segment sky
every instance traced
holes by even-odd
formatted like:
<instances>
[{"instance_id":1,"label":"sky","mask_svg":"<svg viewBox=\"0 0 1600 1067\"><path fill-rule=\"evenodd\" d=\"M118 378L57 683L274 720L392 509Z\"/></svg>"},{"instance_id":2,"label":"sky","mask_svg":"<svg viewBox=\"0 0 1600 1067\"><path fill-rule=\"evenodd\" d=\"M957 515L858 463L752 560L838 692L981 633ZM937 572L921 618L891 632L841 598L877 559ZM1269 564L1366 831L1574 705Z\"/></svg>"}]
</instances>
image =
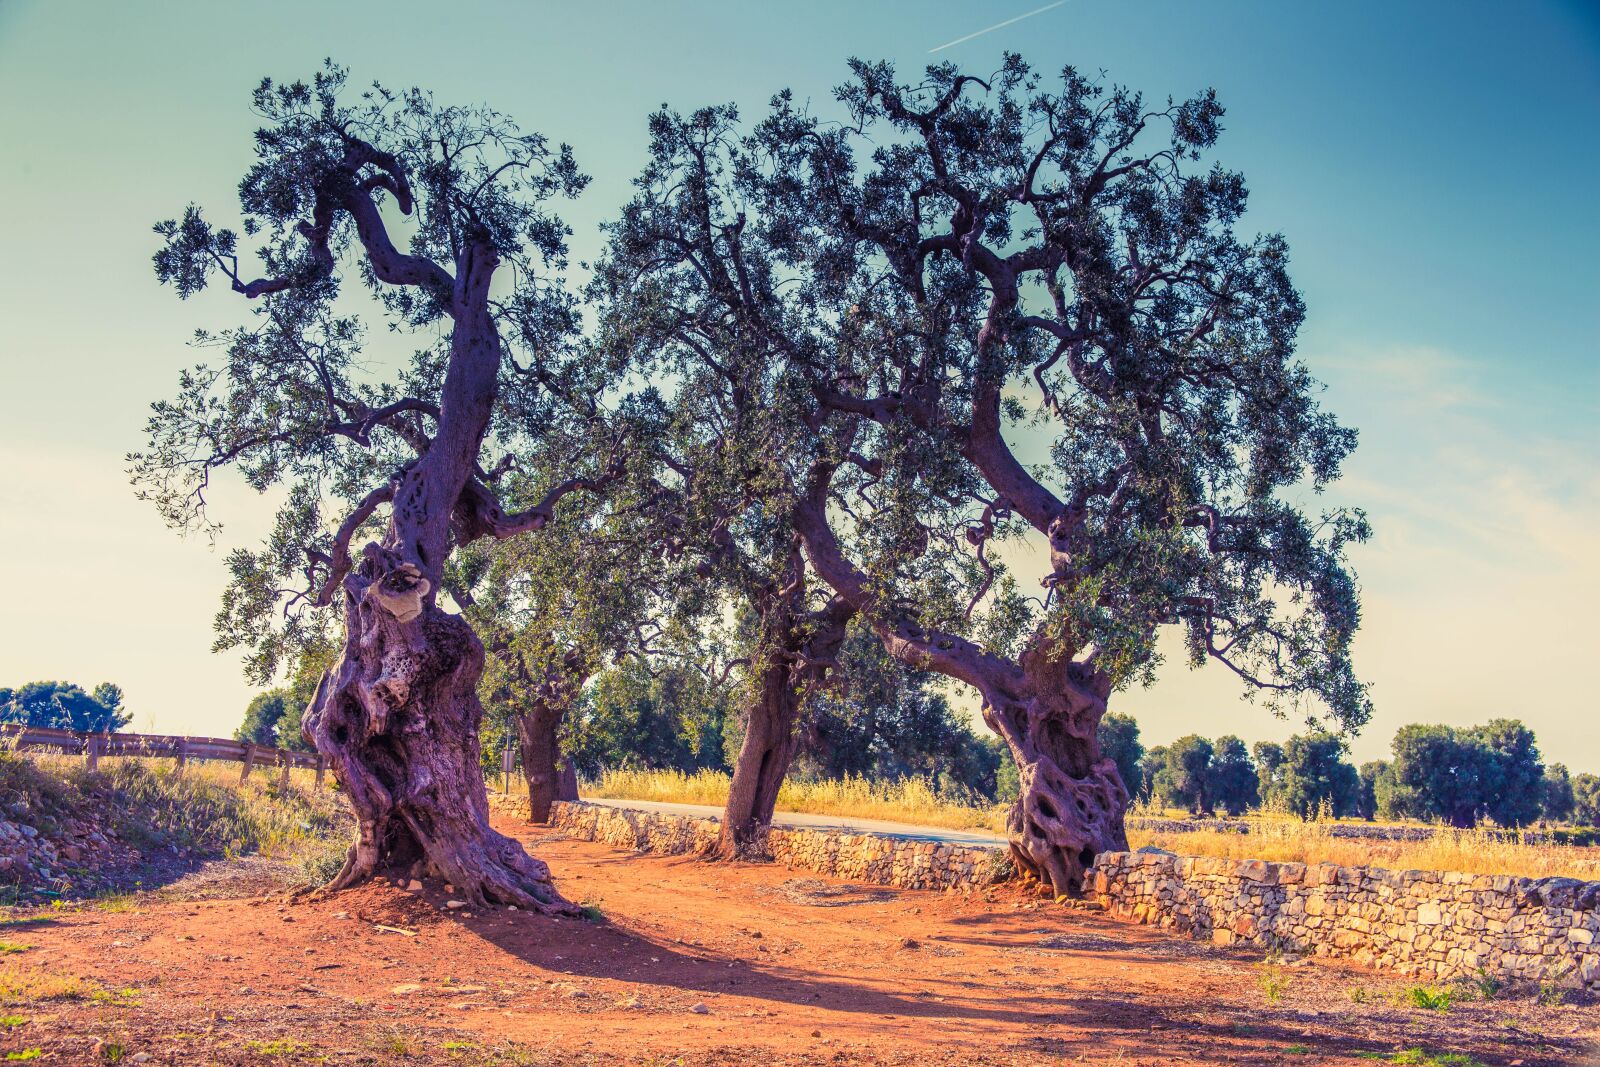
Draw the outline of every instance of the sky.
<instances>
[{"instance_id":1,"label":"sky","mask_svg":"<svg viewBox=\"0 0 1600 1067\"><path fill-rule=\"evenodd\" d=\"M594 183L566 211L579 259L599 249L598 224L618 209L645 157L645 116L664 101L681 110L731 100L753 117L781 87L825 111L850 55L893 60L906 75L942 59L987 74L1013 49L1047 73L1069 64L1161 99L1215 87L1228 112L1217 158L1246 174L1253 192L1245 230L1286 234L1309 313L1299 353L1326 387L1322 401L1362 435L1333 500L1366 507L1377 535L1352 555L1364 595L1364 626L1355 653L1377 708L1352 750L1358 760L1381 757L1400 724L1519 717L1536 731L1547 759L1600 772L1600 698L1591 677L1600 658L1600 265L1600 7L1570 1L1297 3L1190 0L1019 2L609 3L161 3L0 0L0 569L10 602L0 614L0 686L44 678L121 684L138 729L227 736L251 695L235 654L208 651L229 546L254 544L266 531L271 505L234 481L212 493L213 514L226 525L216 542L174 535L126 484L124 453L140 447L148 403L171 394L193 330L242 321L240 301L220 290L183 303L153 279L154 224L194 201L227 218L251 155L249 93L262 76L308 77L326 55L352 68L352 81L424 86L446 101L489 104L572 148ZM1192 732L1281 740L1300 726L1243 701L1231 675L1216 667L1192 671L1174 654L1155 686L1116 695L1113 707L1136 715L1148 744Z\"/></svg>"}]
</instances>

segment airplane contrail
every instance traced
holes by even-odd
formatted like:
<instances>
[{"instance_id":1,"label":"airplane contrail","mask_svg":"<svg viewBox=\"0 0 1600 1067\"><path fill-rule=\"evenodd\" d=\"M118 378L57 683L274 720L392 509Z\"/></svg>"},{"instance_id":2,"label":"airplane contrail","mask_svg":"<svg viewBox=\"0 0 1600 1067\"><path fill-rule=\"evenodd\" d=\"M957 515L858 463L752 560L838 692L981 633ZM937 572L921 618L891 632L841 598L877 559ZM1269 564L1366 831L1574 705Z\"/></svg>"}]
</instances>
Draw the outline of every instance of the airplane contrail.
<instances>
[{"instance_id":1,"label":"airplane contrail","mask_svg":"<svg viewBox=\"0 0 1600 1067\"><path fill-rule=\"evenodd\" d=\"M1046 5L938 46L929 50L929 55L961 44L988 33L1005 27L1063 5L1068 0L1056 0Z\"/></svg>"}]
</instances>

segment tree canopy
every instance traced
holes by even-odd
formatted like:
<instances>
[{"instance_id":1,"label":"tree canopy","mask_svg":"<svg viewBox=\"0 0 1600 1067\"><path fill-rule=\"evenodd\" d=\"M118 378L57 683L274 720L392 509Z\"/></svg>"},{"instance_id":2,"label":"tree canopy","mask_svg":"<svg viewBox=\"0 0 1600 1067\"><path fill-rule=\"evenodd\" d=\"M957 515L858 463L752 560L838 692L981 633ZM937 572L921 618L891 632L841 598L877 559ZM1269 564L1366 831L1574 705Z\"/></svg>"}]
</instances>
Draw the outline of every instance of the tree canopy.
<instances>
[{"instance_id":1,"label":"tree canopy","mask_svg":"<svg viewBox=\"0 0 1600 1067\"><path fill-rule=\"evenodd\" d=\"M245 646L254 676L266 681L285 658L325 643L336 611L344 621L343 645L304 714L303 732L328 757L358 816L359 836L333 888L421 862L473 900L572 914L543 866L490 827L480 768L482 644L468 623L440 606L453 551L483 538L504 540L545 528L560 500L605 486L622 475L627 398L602 397L613 381L577 344L577 301L563 280L569 230L550 206L587 184L569 152L486 106L445 106L421 89L349 91L345 71L330 62L309 81L262 82L255 93L255 161L239 184L240 231L255 244L256 268L242 264L239 231L215 224L196 206L157 224L156 276L186 299L220 277L254 309L246 325L196 340L222 355L181 375L176 397L153 405L146 450L130 455L132 481L172 526L206 526L206 490L214 473L228 467L284 500L272 535L260 551L231 554L232 579L217 623L219 647ZM499 488L510 471L553 464L562 472L542 497L513 510Z\"/></svg>"},{"instance_id":2,"label":"tree canopy","mask_svg":"<svg viewBox=\"0 0 1600 1067\"><path fill-rule=\"evenodd\" d=\"M132 715L123 708L123 693L120 687L108 682L97 685L92 692L87 692L78 684L56 681L30 682L16 688L0 687L0 722L14 723L36 727L88 732L108 732L120 730L130 722Z\"/></svg>"},{"instance_id":3,"label":"tree canopy","mask_svg":"<svg viewBox=\"0 0 1600 1067\"><path fill-rule=\"evenodd\" d=\"M1204 160L1220 132L1221 108L1209 92L1164 108L1066 69L1049 88L1016 56L989 80L934 65L918 85L902 85L889 65L852 61L853 80L836 90L852 121L825 124L780 92L762 121L745 128L731 106L653 116L651 162L614 233L606 291L628 295L634 365L680 352L678 404L711 404L698 416L742 480L775 488L767 520L800 533L810 570L906 664L972 684L1020 767L1017 858L1064 889L1074 883L1086 855L1125 843L1119 815L1127 795L1098 748L1097 725L1111 688L1151 676L1159 627L1183 625L1194 660L1218 659L1278 707L1318 699L1335 724L1359 727L1370 707L1348 657L1360 610L1343 549L1367 534L1359 511L1304 516L1283 494L1302 481L1319 490L1335 477L1355 438L1315 404L1315 384L1293 353L1303 308L1289 278L1284 240L1235 236L1246 195L1242 178ZM1042 601L1023 597L997 550L1025 534L1048 541L1051 560ZM1048 462L1029 465L1009 443L1022 431L1049 441Z\"/></svg>"},{"instance_id":4,"label":"tree canopy","mask_svg":"<svg viewBox=\"0 0 1600 1067\"><path fill-rule=\"evenodd\" d=\"M1459 827L1471 827L1486 817L1505 827L1517 827L1538 819L1545 796L1545 769L1533 734L1518 720L1498 719L1481 726L1461 729L1443 725L1412 724L1401 728L1393 740L1393 757L1379 786L1381 810L1390 815L1442 820Z\"/></svg>"}]
</instances>

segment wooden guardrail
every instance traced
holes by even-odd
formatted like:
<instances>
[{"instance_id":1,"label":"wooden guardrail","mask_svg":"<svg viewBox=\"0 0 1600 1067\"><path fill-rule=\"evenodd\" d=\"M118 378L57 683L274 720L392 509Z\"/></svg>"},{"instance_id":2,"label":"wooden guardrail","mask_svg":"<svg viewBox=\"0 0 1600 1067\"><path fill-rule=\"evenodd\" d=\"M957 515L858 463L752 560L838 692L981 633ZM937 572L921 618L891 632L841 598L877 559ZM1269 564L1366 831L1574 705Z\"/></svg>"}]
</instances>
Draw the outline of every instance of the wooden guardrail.
<instances>
[{"instance_id":1,"label":"wooden guardrail","mask_svg":"<svg viewBox=\"0 0 1600 1067\"><path fill-rule=\"evenodd\" d=\"M327 757L314 753L297 752L229 739L124 733L86 733L13 724L0 725L0 746L16 749L51 749L71 755L83 755L88 770L94 770L101 757L121 756L174 758L180 770L191 759L228 761L242 763L240 781L245 781L256 766L280 768L280 781L287 784L291 768L315 770L315 786L323 786L328 765Z\"/></svg>"}]
</instances>

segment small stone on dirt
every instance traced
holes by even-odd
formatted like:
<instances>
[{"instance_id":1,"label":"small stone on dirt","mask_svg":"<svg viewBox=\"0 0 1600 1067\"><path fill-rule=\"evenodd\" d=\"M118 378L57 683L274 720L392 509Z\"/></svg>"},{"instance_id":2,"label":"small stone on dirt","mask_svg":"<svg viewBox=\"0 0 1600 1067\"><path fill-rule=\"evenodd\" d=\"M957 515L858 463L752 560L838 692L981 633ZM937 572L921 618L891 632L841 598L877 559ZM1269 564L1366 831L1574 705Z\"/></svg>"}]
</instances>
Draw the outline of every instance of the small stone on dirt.
<instances>
[{"instance_id":1,"label":"small stone on dirt","mask_svg":"<svg viewBox=\"0 0 1600 1067\"><path fill-rule=\"evenodd\" d=\"M453 910L467 907L468 905L465 901L455 900L446 901L446 908Z\"/></svg>"},{"instance_id":2,"label":"small stone on dirt","mask_svg":"<svg viewBox=\"0 0 1600 1067\"><path fill-rule=\"evenodd\" d=\"M916 949L920 947L920 943L915 939L908 937L902 937L898 943L899 947L903 949Z\"/></svg>"},{"instance_id":3,"label":"small stone on dirt","mask_svg":"<svg viewBox=\"0 0 1600 1067\"><path fill-rule=\"evenodd\" d=\"M407 891L412 892L419 892L424 888L422 883L418 880L412 879L406 886Z\"/></svg>"},{"instance_id":4,"label":"small stone on dirt","mask_svg":"<svg viewBox=\"0 0 1600 1067\"><path fill-rule=\"evenodd\" d=\"M690 1007L689 1011L696 1014L710 1014L710 1009L704 1002L699 1002Z\"/></svg>"}]
</instances>

